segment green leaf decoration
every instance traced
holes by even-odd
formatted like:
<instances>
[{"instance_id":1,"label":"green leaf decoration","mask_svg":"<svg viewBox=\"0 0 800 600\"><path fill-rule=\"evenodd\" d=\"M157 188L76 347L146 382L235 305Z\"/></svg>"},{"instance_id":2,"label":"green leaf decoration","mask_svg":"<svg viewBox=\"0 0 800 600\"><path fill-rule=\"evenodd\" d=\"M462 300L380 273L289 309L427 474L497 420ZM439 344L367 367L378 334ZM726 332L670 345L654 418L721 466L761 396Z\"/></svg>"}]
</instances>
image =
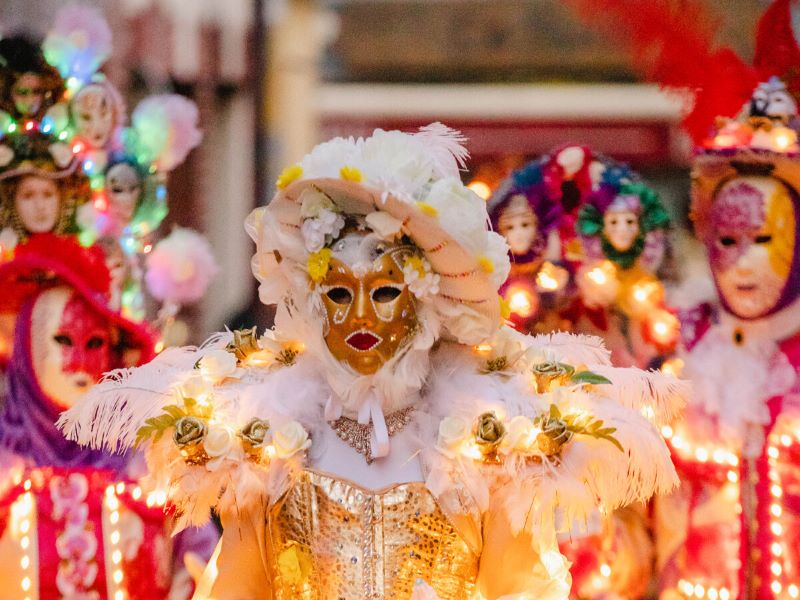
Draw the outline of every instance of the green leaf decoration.
<instances>
[{"instance_id":1,"label":"green leaf decoration","mask_svg":"<svg viewBox=\"0 0 800 600\"><path fill-rule=\"evenodd\" d=\"M144 425L137 430L137 435L135 445L138 446L152 438L154 442L159 441L167 429L171 428L178 419L178 418L167 412L157 416L147 419ZM175 408L181 410L176 406L174 407L166 407L165 410L168 408Z\"/></svg>"},{"instance_id":2,"label":"green leaf decoration","mask_svg":"<svg viewBox=\"0 0 800 600\"><path fill-rule=\"evenodd\" d=\"M613 435L617 429L613 427L603 427L604 423L601 419L595 419L590 415L584 413L579 415L568 415L562 418L566 424L569 431L576 435L585 435L597 439L601 439L610 442L621 452L625 451L622 445ZM551 404L551 416L555 407Z\"/></svg>"},{"instance_id":3,"label":"green leaf decoration","mask_svg":"<svg viewBox=\"0 0 800 600\"><path fill-rule=\"evenodd\" d=\"M574 373L569 380L574 383L598 385L605 384L611 384L612 382L607 378L599 374L587 370Z\"/></svg>"},{"instance_id":4,"label":"green leaf decoration","mask_svg":"<svg viewBox=\"0 0 800 600\"><path fill-rule=\"evenodd\" d=\"M579 211L578 218L575 227L578 234L583 236L592 237L597 235L603 230L603 217L596 207L590 204L585 204Z\"/></svg>"}]
</instances>

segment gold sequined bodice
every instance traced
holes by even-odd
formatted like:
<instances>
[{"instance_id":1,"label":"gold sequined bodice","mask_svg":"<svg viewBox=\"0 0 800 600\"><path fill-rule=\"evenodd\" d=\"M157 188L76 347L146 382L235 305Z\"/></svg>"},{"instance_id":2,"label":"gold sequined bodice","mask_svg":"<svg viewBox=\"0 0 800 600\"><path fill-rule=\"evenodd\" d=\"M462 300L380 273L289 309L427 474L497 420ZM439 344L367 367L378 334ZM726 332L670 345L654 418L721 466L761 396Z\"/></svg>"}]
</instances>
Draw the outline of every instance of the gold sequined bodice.
<instances>
[{"instance_id":1,"label":"gold sequined bodice","mask_svg":"<svg viewBox=\"0 0 800 600\"><path fill-rule=\"evenodd\" d=\"M365 490L349 482L311 471L306 471L269 514L266 535L275 599L332 600L409 600L417 579L422 579L434 589L442 600L467 600L471 595L478 572L478 558L469 548L446 518L423 483L407 483L376 492Z\"/></svg>"}]
</instances>

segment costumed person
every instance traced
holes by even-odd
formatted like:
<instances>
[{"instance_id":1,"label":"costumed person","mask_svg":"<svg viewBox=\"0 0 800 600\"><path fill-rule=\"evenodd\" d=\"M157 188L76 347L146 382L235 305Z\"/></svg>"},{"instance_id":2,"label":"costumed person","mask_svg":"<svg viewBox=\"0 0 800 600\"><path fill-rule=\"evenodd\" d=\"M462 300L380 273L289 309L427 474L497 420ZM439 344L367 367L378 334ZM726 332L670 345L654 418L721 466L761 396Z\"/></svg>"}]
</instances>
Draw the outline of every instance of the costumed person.
<instances>
[{"instance_id":1,"label":"costumed person","mask_svg":"<svg viewBox=\"0 0 800 600\"><path fill-rule=\"evenodd\" d=\"M213 527L173 539L169 533L170 517L163 512L163 499L138 485L135 454L113 456L83 448L65 439L54 425L61 412L71 406L110 370L144 364L154 356L155 335L146 327L128 320L107 306L110 280L100 248L82 249L74 239L41 233L19 248L13 260L0 265L3 309L17 309L14 350L7 372L7 386L0 405L0 581L4 582L3 599L82 597L87 598L187 599L194 587L183 557L195 568L209 558L217 537Z\"/></svg>"},{"instance_id":2,"label":"costumed person","mask_svg":"<svg viewBox=\"0 0 800 600\"><path fill-rule=\"evenodd\" d=\"M669 0L641 3L625 0L568 0L582 11L588 24L605 29L649 79L692 95L683 124L697 145L692 174L692 216L699 239L706 245L720 307L705 305L687 313L682 324L684 375L692 378L696 389L685 419L664 429L683 482L678 492L656 502L659 586L665 598L794 598L800 596L798 576L797 417L800 311L798 307L798 161L796 91L798 87L797 57L800 53L794 26L798 5L791 0L775 0L759 21L754 66L748 64L728 48L713 46L720 23L700 1L683 2L678 10ZM625 21L637 9L636 22Z\"/></svg>"},{"instance_id":3,"label":"costumed person","mask_svg":"<svg viewBox=\"0 0 800 600\"><path fill-rule=\"evenodd\" d=\"M756 88L752 101L739 119L719 120L716 134L697 152L692 173L692 215L698 236L706 245L720 301L719 309L703 306L691 313L685 343L683 375L695 381L696 398L684 419L667 432L683 482L680 491L658 502L658 525L661 568L660 587L664 595L755 598L799 596L800 498L797 493L800 408L800 242L800 168L796 104L783 85L774 79Z\"/></svg>"},{"instance_id":4,"label":"costumed person","mask_svg":"<svg viewBox=\"0 0 800 600\"><path fill-rule=\"evenodd\" d=\"M254 330L221 333L199 348L167 349L147 366L121 373L93 388L59 422L66 436L83 444L118 452L137 444L145 451L152 482L165 491L182 527L206 521L210 506L220 513L224 530L216 564L208 570L197 597L218 599L293 598L497 599L566 598L570 587L568 564L557 548L557 531L580 530L599 505L604 512L673 488L675 480L667 449L655 424L672 418L686 394L685 384L660 374L613 368L599 339L559 334L531 338L503 325L499 288L509 272L508 249L500 235L489 231L485 202L463 185L458 172L467 155L460 134L438 123L412 133L376 130L368 139L338 138L323 144L281 174L275 199L250 215L246 228L257 244L252 264L263 302L277 304L276 327L259 339Z\"/></svg>"}]
</instances>

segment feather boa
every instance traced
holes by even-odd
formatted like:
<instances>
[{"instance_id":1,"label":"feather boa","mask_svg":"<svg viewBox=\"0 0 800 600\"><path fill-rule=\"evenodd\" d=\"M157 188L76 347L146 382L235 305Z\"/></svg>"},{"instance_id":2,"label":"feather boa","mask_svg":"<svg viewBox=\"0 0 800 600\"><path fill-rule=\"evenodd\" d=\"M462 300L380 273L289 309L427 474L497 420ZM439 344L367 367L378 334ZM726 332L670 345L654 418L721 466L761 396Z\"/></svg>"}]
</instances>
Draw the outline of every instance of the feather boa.
<instances>
[{"instance_id":1,"label":"feather boa","mask_svg":"<svg viewBox=\"0 0 800 600\"><path fill-rule=\"evenodd\" d=\"M446 510L464 510L464 504L446 502L446 493L461 484L472 500L471 520L479 519L498 495L514 529L548 536L586 522L594 509L608 510L670 490L677 482L667 449L656 427L642 415L642 408L658 406L664 415L673 413L682 404L682 389L656 374L614 369L603 364L592 368L606 373L613 383L586 387L574 386L546 394L535 394L530 376L522 365L517 371L485 374L473 348L443 341L429 353L430 372L420 392L416 423L428 486ZM146 367L111 374L61 417L59 425L71 440L119 452L134 444L138 428L175 401L174 389L196 372L194 365L207 352L221 348L230 340L230 334L220 334L200 348L168 349ZM226 460L217 471L186 464L168 434L155 443L148 442L145 448L152 484L165 491L178 510L180 526L205 522L210 507L226 513L249 510L279 497L303 463L302 453L261 467L246 460ZM511 453L502 466L489 466L466 457L448 457L436 449L439 422L446 416L460 416L470 420L489 410L506 419L521 415L532 418L546 411L553 402L565 413L584 412L614 428L623 453L610 442L577 434L565 449L558 464L546 461L537 465ZM325 404L333 393L325 375L325 363L310 351L300 356L294 365L273 370L247 367L238 378L228 379L213 389L214 417L237 429L253 417L269 420L273 430L292 420L300 422L313 436L325 425ZM598 340L562 334L535 337L521 336L508 330L513 341L533 350L550 352L566 359L607 359L607 353ZM305 460L314 461L314 446Z\"/></svg>"}]
</instances>

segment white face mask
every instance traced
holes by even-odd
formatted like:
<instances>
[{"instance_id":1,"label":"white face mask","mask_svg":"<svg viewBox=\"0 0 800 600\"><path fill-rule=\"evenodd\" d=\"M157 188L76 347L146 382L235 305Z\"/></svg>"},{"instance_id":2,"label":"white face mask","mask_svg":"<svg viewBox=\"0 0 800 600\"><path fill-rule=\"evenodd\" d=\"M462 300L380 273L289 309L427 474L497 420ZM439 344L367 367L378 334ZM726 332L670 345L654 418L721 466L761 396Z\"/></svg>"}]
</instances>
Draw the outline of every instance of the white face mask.
<instances>
[{"instance_id":1,"label":"white face mask","mask_svg":"<svg viewBox=\"0 0 800 600\"><path fill-rule=\"evenodd\" d=\"M17 186L14 199L14 205L16 213L23 227L30 233L41 233L53 231L58 222L61 205L61 197L58 185L55 181L41 177L30 175L22 177Z\"/></svg>"},{"instance_id":2,"label":"white face mask","mask_svg":"<svg viewBox=\"0 0 800 600\"><path fill-rule=\"evenodd\" d=\"M109 215L114 222L124 226L130 223L141 194L142 186L138 174L130 164L120 163L111 167L106 174L106 192L109 200L108 211Z\"/></svg>"},{"instance_id":3,"label":"white face mask","mask_svg":"<svg viewBox=\"0 0 800 600\"><path fill-rule=\"evenodd\" d=\"M102 148L109 142L114 126L114 112L113 101L107 91L100 86L92 84L82 89L74 99L72 106L72 113L77 135L85 140L92 148Z\"/></svg>"},{"instance_id":4,"label":"white face mask","mask_svg":"<svg viewBox=\"0 0 800 600\"><path fill-rule=\"evenodd\" d=\"M620 252L625 252L631 249L635 242L640 232L639 219L638 215L632 211L607 211L603 217L603 233L614 249Z\"/></svg>"}]
</instances>

